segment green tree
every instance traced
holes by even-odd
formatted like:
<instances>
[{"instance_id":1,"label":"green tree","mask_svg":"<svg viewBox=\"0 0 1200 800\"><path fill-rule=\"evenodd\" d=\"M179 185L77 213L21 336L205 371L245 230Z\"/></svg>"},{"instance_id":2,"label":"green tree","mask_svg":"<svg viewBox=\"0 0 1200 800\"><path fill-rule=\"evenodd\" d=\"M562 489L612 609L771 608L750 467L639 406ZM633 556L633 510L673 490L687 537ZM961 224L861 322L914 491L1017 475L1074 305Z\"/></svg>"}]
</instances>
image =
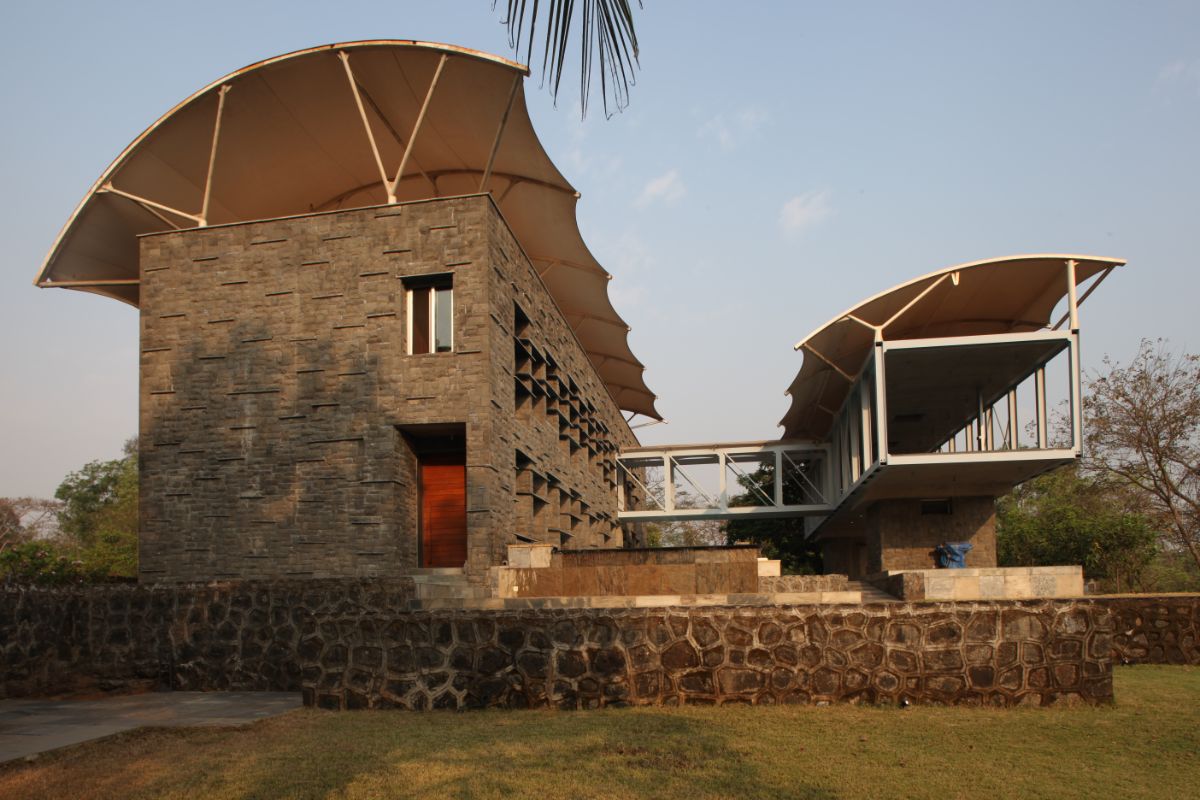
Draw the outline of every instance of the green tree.
<instances>
[{"instance_id":1,"label":"green tree","mask_svg":"<svg viewBox=\"0 0 1200 800\"><path fill-rule=\"evenodd\" d=\"M59 517L60 536L64 545L72 550L88 575L97 578L136 576L137 565L138 513L138 483L137 448L136 439L125 443L125 457L116 460L90 462L78 471L68 474L56 492L56 496L63 504Z\"/></svg>"},{"instance_id":2,"label":"green tree","mask_svg":"<svg viewBox=\"0 0 1200 800\"><path fill-rule=\"evenodd\" d=\"M746 542L759 545L763 556L780 560L783 574L820 574L824 570L819 546L806 535L804 518L780 519L731 519L724 524L727 544ZM762 494L769 494L773 485L774 466L766 462L751 474L737 479L744 491L730 498L730 507L761 506L768 504ZM783 487L785 503L803 503L803 488L786 479Z\"/></svg>"},{"instance_id":3,"label":"green tree","mask_svg":"<svg viewBox=\"0 0 1200 800\"><path fill-rule=\"evenodd\" d=\"M590 94L593 66L599 60L600 94L606 117L610 115L610 101L614 109L621 110L628 104L630 87L634 82L638 63L639 47L634 27L632 3L628 0L545 0L541 3L536 0L508 0L503 24L507 26L511 46L519 58L530 64L536 40L541 40L543 82L549 81L552 95L557 98L572 32L578 22L580 67L580 99L582 114L586 114ZM539 21L545 29L539 33ZM493 0L493 9L499 3Z\"/></svg>"},{"instance_id":4,"label":"green tree","mask_svg":"<svg viewBox=\"0 0 1200 800\"><path fill-rule=\"evenodd\" d=\"M1140 584L1143 573L1156 555L1155 541L1158 536L1150 518L1134 510L1134 498L1116 486L1080 474L1079 467L1071 466L1038 477L1021 485L997 502L997 546L999 563L1003 566L1039 566L1081 564L1087 578L1103 580L1114 591L1126 591Z\"/></svg>"}]
</instances>

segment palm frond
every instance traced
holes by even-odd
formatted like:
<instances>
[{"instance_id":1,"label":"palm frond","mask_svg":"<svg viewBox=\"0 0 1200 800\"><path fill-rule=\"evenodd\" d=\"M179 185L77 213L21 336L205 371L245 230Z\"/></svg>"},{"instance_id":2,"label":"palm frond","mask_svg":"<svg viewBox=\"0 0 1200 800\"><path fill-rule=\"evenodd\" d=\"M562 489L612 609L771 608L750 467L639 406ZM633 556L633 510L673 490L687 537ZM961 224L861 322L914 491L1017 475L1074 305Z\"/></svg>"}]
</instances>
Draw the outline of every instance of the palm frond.
<instances>
[{"instance_id":1,"label":"palm frond","mask_svg":"<svg viewBox=\"0 0 1200 800\"><path fill-rule=\"evenodd\" d=\"M580 100L582 112L586 116L592 84L593 69L597 60L600 79L600 94L606 118L615 110L622 110L628 105L630 87L635 84L639 50L634 24L632 0L550 0L507 0L507 11L502 23L507 27L510 45L519 58L531 64L539 20L544 26L541 67L543 86L547 81L557 102L578 5L580 62ZM493 10L500 1L493 0ZM638 7L642 8L642 0L637 0Z\"/></svg>"}]
</instances>

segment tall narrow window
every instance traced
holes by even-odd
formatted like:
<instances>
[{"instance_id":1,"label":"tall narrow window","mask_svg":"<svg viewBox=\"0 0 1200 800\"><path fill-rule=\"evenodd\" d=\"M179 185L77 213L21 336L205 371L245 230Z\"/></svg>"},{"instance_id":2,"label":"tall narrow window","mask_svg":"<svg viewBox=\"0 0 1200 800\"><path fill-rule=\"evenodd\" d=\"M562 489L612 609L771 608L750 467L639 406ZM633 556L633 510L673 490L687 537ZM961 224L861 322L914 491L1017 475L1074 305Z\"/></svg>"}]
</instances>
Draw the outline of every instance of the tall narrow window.
<instances>
[{"instance_id":1,"label":"tall narrow window","mask_svg":"<svg viewBox=\"0 0 1200 800\"><path fill-rule=\"evenodd\" d=\"M443 275L405 280L408 323L408 354L420 354L448 352L453 351L453 296L451 276Z\"/></svg>"}]
</instances>

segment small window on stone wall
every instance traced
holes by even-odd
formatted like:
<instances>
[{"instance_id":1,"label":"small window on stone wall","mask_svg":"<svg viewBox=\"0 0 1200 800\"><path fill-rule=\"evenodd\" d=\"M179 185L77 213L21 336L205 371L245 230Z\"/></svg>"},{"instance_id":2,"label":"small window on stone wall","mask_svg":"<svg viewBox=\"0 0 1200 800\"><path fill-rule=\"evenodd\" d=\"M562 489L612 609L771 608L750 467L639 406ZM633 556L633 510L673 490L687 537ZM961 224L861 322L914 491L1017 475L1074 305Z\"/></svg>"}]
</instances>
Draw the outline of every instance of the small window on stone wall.
<instances>
[{"instance_id":1,"label":"small window on stone wall","mask_svg":"<svg viewBox=\"0 0 1200 800\"><path fill-rule=\"evenodd\" d=\"M952 506L950 498L942 498L940 499L922 499L920 502L920 511L921 515L948 515L952 514Z\"/></svg>"},{"instance_id":2,"label":"small window on stone wall","mask_svg":"<svg viewBox=\"0 0 1200 800\"><path fill-rule=\"evenodd\" d=\"M414 354L453 352L453 295L451 274L405 279L408 344L407 353Z\"/></svg>"}]
</instances>

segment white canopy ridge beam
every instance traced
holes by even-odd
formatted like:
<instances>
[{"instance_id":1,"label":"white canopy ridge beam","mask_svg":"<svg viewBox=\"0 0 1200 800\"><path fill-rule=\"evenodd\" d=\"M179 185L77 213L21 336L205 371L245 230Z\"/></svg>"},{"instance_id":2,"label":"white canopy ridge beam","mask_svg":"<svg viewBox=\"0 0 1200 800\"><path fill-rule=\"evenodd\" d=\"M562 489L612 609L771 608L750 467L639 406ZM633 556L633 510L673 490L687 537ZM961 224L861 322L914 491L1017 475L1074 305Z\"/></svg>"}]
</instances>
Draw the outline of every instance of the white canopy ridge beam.
<instances>
[{"instance_id":1,"label":"white canopy ridge beam","mask_svg":"<svg viewBox=\"0 0 1200 800\"><path fill-rule=\"evenodd\" d=\"M411 156L416 139L422 126L432 98L444 69L448 58L446 54L442 54L413 127L394 180L390 184L388 188L389 197L394 198L396 190L404 174L404 170ZM395 202L393 198L390 202Z\"/></svg>"},{"instance_id":2,"label":"white canopy ridge beam","mask_svg":"<svg viewBox=\"0 0 1200 800\"><path fill-rule=\"evenodd\" d=\"M212 190L213 178L225 104L225 98L231 88L231 84L223 84L218 91L218 103L214 122L213 131L199 221L200 227L206 227Z\"/></svg>"},{"instance_id":3,"label":"white canopy ridge beam","mask_svg":"<svg viewBox=\"0 0 1200 800\"><path fill-rule=\"evenodd\" d=\"M514 77L506 105L499 124L479 187L478 191L483 192L490 178L495 159L498 152L516 94L523 76L518 72Z\"/></svg>"},{"instance_id":4,"label":"white canopy ridge beam","mask_svg":"<svg viewBox=\"0 0 1200 800\"><path fill-rule=\"evenodd\" d=\"M881 326L876 325L865 320L854 314L847 313L844 318L856 323L871 331L875 339L881 338Z\"/></svg>"},{"instance_id":5,"label":"white canopy ridge beam","mask_svg":"<svg viewBox=\"0 0 1200 800\"><path fill-rule=\"evenodd\" d=\"M925 297L948 278L952 280L953 285L957 286L959 279L957 272L944 274L922 291L899 310L892 315L889 319L877 327L881 333L921 300Z\"/></svg>"},{"instance_id":6,"label":"white canopy ridge beam","mask_svg":"<svg viewBox=\"0 0 1200 800\"><path fill-rule=\"evenodd\" d=\"M69 280L59 281L57 280L45 281L39 285L44 288L57 288L94 287L140 285L140 279L95 279L93 280Z\"/></svg>"},{"instance_id":7,"label":"white canopy ridge beam","mask_svg":"<svg viewBox=\"0 0 1200 800\"><path fill-rule=\"evenodd\" d=\"M850 383L854 382L855 378L841 369L838 365L815 349L809 343L802 343L801 348L809 352L832 369Z\"/></svg>"},{"instance_id":8,"label":"white canopy ridge beam","mask_svg":"<svg viewBox=\"0 0 1200 800\"><path fill-rule=\"evenodd\" d=\"M338 56L342 63L362 121L380 176L381 181L387 197L388 204L395 204L396 200L395 191L395 185L389 180L372 128L368 119L359 88L350 63L349 54L344 51L339 51Z\"/></svg>"}]
</instances>

